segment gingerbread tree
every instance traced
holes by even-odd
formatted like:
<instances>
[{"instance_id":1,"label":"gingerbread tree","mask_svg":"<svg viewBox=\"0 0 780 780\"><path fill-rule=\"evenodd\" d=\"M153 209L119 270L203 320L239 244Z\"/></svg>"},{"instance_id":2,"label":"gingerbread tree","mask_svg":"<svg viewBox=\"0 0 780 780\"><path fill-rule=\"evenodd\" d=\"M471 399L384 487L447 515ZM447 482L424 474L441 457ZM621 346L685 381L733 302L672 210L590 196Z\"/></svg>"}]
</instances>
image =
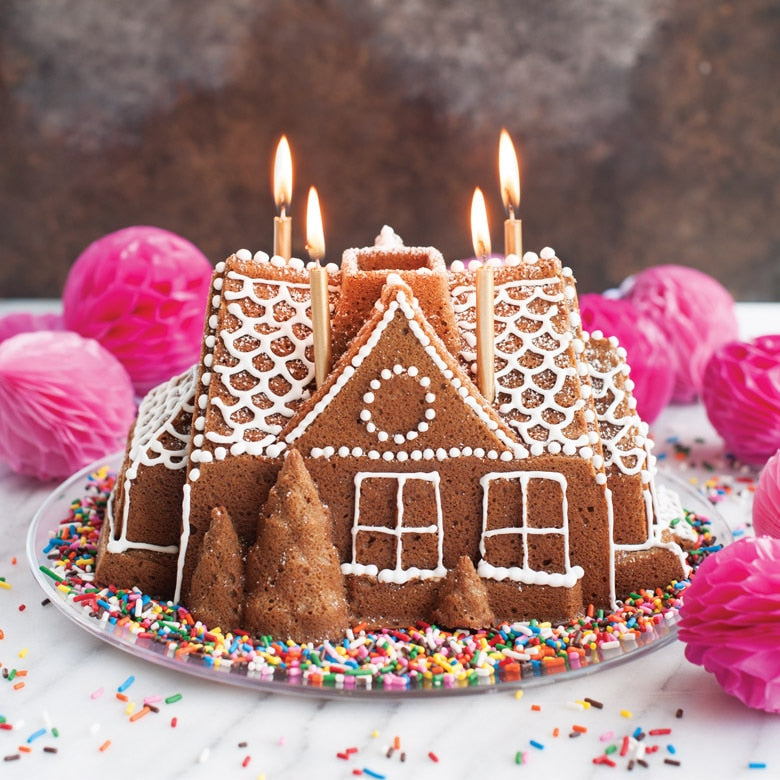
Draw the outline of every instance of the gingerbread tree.
<instances>
[{"instance_id":1,"label":"gingerbread tree","mask_svg":"<svg viewBox=\"0 0 780 780\"><path fill-rule=\"evenodd\" d=\"M342 636L350 623L339 558L331 539L331 516L320 499L315 485L298 450L292 449L288 454L262 513L256 542L249 551L246 567L247 595L243 618L245 627L258 634L271 635L281 640L291 637L299 641L315 641Z\"/></svg>"}]
</instances>

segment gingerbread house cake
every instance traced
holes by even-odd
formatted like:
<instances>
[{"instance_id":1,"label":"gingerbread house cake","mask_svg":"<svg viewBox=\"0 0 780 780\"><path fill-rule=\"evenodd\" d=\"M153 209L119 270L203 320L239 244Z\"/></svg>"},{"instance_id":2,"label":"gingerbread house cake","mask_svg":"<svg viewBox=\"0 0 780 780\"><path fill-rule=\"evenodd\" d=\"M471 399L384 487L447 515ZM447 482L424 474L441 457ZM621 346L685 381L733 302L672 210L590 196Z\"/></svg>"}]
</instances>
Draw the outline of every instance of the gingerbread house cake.
<instances>
[{"instance_id":1,"label":"gingerbread house cake","mask_svg":"<svg viewBox=\"0 0 780 780\"><path fill-rule=\"evenodd\" d=\"M301 641L337 637L356 622L385 627L425 620L449 628L475 628L521 619L564 620L594 607L608 610L635 588L663 586L686 575L682 549L659 532L648 428L637 416L624 352L613 339L581 331L574 277L549 248L494 264L495 398L484 398L475 380L475 267L455 262L449 269L437 249L406 247L385 239L372 247L345 251L341 267L328 266L332 360L326 380L315 385L310 282L304 263L241 250L216 266L209 299L200 365L153 390L140 405L102 533L96 575L99 582L131 587L184 603L205 624Z\"/></svg>"}]
</instances>

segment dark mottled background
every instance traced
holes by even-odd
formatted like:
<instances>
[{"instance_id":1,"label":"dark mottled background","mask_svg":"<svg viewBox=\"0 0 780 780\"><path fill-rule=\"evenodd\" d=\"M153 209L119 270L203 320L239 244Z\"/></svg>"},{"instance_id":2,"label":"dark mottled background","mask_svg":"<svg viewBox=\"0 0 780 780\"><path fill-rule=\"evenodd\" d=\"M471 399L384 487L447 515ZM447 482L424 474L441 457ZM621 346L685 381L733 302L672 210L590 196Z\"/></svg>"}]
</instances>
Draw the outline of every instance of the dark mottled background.
<instances>
[{"instance_id":1,"label":"dark mottled background","mask_svg":"<svg viewBox=\"0 0 780 780\"><path fill-rule=\"evenodd\" d=\"M337 259L344 247L369 244L383 223L392 224L409 244L437 245L449 259L470 255L469 206L473 187L481 184L488 198L495 248L501 250L501 211L496 168L498 130L506 125L518 145L522 160L525 247L538 250L549 243L574 269L583 291L604 289L644 266L665 262L689 264L716 275L740 300L780 298L780 1L709 2L601 0L552 2L508 0L296 0L2 0L0 21L0 296L59 296L69 265L88 243L106 232L132 224L155 224L187 236L214 261L241 247L270 249L272 230L271 164L276 140L283 131L290 137L296 170L294 250L302 255L306 188L317 184L323 206L329 259Z\"/></svg>"}]
</instances>

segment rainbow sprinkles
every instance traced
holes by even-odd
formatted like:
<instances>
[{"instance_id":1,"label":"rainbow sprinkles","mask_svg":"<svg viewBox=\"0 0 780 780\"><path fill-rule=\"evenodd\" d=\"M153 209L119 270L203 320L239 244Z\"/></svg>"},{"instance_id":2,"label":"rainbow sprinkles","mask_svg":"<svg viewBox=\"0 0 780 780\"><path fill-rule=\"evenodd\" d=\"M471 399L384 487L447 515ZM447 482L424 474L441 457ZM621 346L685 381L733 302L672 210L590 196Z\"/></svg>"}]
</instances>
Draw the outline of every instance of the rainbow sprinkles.
<instances>
[{"instance_id":1,"label":"rainbow sprinkles","mask_svg":"<svg viewBox=\"0 0 780 780\"><path fill-rule=\"evenodd\" d=\"M69 610L77 610L108 632L126 635L137 647L145 644L167 658L183 662L182 670L193 670L192 665L259 681L317 690L332 688L355 692L405 692L425 690L472 690L503 684L524 686L532 680L583 669L671 632L689 580L671 582L666 588L632 593L614 611L589 610L585 616L557 625L534 620L505 622L491 629L445 631L424 622L408 627L371 630L356 624L338 641L299 643L238 632L227 633L196 620L188 610L175 602L158 600L138 590L96 586L93 581L97 543L115 476L104 466L88 476L80 497L74 500L41 552L41 569ZM695 533L696 542L687 553L692 575L705 556L719 549L707 519L687 511L681 519Z\"/></svg>"}]
</instances>

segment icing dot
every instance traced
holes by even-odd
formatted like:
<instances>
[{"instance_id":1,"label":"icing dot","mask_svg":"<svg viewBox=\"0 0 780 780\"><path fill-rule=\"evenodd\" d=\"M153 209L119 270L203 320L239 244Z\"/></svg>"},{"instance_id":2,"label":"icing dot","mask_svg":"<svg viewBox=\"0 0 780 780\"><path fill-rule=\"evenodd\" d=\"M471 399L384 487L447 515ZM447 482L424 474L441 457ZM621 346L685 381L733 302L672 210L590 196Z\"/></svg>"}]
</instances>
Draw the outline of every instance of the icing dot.
<instances>
[{"instance_id":1,"label":"icing dot","mask_svg":"<svg viewBox=\"0 0 780 780\"><path fill-rule=\"evenodd\" d=\"M375 398L374 394L370 392L367 392L363 397L363 401L368 404L370 404L374 402Z\"/></svg>"},{"instance_id":2,"label":"icing dot","mask_svg":"<svg viewBox=\"0 0 780 780\"><path fill-rule=\"evenodd\" d=\"M360 457L364 454L362 448L358 447L354 447L351 452L353 457Z\"/></svg>"},{"instance_id":3,"label":"icing dot","mask_svg":"<svg viewBox=\"0 0 780 780\"><path fill-rule=\"evenodd\" d=\"M384 442L388 441L389 437L389 434L385 431L379 431L376 437L380 440L378 441Z\"/></svg>"},{"instance_id":4,"label":"icing dot","mask_svg":"<svg viewBox=\"0 0 780 780\"><path fill-rule=\"evenodd\" d=\"M345 446L342 445L338 450L338 455L341 457L345 457L349 456L350 452L350 451L349 447Z\"/></svg>"},{"instance_id":5,"label":"icing dot","mask_svg":"<svg viewBox=\"0 0 780 780\"><path fill-rule=\"evenodd\" d=\"M436 451L436 458L439 460L443 460L447 458L447 454L446 450L442 448L438 448Z\"/></svg>"},{"instance_id":6,"label":"icing dot","mask_svg":"<svg viewBox=\"0 0 780 780\"><path fill-rule=\"evenodd\" d=\"M403 462L407 460L409 456L407 452L404 451L400 451L397 455L397 459L399 462Z\"/></svg>"},{"instance_id":7,"label":"icing dot","mask_svg":"<svg viewBox=\"0 0 780 780\"><path fill-rule=\"evenodd\" d=\"M549 443L548 447L550 454L559 454L561 451L561 445L558 441L554 441Z\"/></svg>"},{"instance_id":8,"label":"icing dot","mask_svg":"<svg viewBox=\"0 0 780 780\"><path fill-rule=\"evenodd\" d=\"M236 251L236 257L241 260L252 260L252 253L247 249L243 248Z\"/></svg>"},{"instance_id":9,"label":"icing dot","mask_svg":"<svg viewBox=\"0 0 780 780\"><path fill-rule=\"evenodd\" d=\"M540 253L540 257L547 260L555 258L555 250L551 247L547 246L542 249Z\"/></svg>"},{"instance_id":10,"label":"icing dot","mask_svg":"<svg viewBox=\"0 0 780 780\"><path fill-rule=\"evenodd\" d=\"M382 456L383 460L388 461L388 462L393 460L394 456L393 452L391 451L385 451Z\"/></svg>"},{"instance_id":11,"label":"icing dot","mask_svg":"<svg viewBox=\"0 0 780 780\"><path fill-rule=\"evenodd\" d=\"M426 448L423 453L423 455L426 460L432 460L435 454L432 448Z\"/></svg>"}]
</instances>

